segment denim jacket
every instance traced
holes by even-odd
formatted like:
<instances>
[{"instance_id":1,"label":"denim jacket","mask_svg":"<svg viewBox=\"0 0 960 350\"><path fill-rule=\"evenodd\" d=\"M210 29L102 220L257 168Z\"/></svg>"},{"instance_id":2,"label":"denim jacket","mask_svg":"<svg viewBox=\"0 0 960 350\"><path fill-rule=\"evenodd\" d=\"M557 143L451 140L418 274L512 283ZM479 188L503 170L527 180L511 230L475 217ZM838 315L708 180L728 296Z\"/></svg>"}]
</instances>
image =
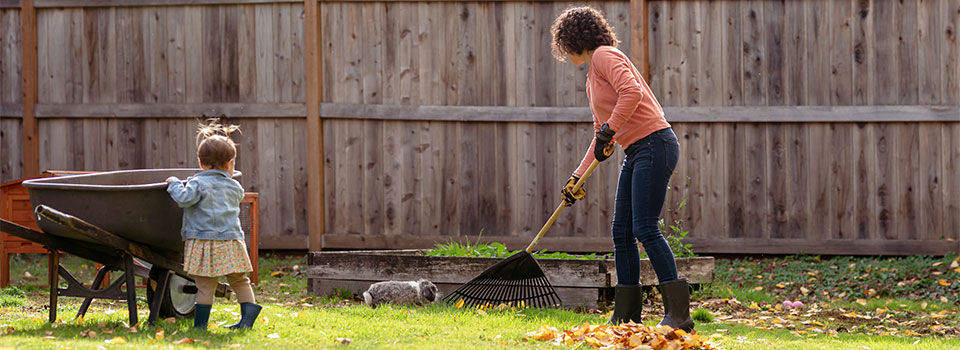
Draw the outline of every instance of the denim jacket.
<instances>
[{"instance_id":1,"label":"denim jacket","mask_svg":"<svg viewBox=\"0 0 960 350\"><path fill-rule=\"evenodd\" d=\"M241 185L226 172L221 170L212 169L200 172L190 177L184 183L178 179L168 183L167 191L178 205L184 209L181 233L183 239L230 240L243 240L244 236L239 219L240 203L244 195L244 191Z\"/></svg>"}]
</instances>

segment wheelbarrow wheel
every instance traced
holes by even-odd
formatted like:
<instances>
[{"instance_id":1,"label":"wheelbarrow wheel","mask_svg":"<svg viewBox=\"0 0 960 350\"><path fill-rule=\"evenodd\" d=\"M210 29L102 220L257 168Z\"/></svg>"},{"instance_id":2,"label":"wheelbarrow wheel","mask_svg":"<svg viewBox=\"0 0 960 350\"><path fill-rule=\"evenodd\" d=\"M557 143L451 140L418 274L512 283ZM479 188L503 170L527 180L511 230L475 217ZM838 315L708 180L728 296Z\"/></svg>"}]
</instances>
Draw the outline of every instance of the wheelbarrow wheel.
<instances>
[{"instance_id":1,"label":"wheelbarrow wheel","mask_svg":"<svg viewBox=\"0 0 960 350\"><path fill-rule=\"evenodd\" d=\"M193 282L173 273L170 278L159 312L159 316L163 318L174 317L183 318L192 316L194 309L196 294L196 288ZM156 289L158 282L162 275L162 269L155 267L151 267L149 275L150 280L146 288L148 305L152 305L153 300L156 294Z\"/></svg>"}]
</instances>

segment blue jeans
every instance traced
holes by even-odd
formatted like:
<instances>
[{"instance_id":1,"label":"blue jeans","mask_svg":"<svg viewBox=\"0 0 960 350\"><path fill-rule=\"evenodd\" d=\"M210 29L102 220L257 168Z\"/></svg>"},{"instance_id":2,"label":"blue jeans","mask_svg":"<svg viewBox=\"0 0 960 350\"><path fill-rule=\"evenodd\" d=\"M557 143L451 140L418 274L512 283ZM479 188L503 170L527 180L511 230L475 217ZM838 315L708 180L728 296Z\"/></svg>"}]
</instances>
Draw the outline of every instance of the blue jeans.
<instances>
[{"instance_id":1,"label":"blue jeans","mask_svg":"<svg viewBox=\"0 0 960 350\"><path fill-rule=\"evenodd\" d=\"M619 285L634 285L639 284L640 262L637 240L642 244L661 283L677 279L678 275L673 253L658 226L659 216L664 203L669 181L678 161L679 153L679 142L671 127L654 132L633 144L625 149L626 157L621 168L616 196L614 218L612 224L612 233L615 250L615 264Z\"/></svg>"}]
</instances>

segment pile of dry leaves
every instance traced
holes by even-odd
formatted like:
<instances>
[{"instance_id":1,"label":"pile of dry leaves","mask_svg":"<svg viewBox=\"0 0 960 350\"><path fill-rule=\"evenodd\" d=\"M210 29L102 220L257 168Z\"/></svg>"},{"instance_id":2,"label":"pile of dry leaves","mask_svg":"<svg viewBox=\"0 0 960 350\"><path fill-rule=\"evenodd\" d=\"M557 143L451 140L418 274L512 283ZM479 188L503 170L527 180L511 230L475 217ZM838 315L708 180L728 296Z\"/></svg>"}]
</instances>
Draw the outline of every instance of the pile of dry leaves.
<instances>
[{"instance_id":1,"label":"pile of dry leaves","mask_svg":"<svg viewBox=\"0 0 960 350\"><path fill-rule=\"evenodd\" d=\"M706 350L722 349L722 346L703 338L697 334L690 334L681 329L673 329L668 326L655 327L629 322L617 326L605 325L593 325L586 323L573 329L560 331L548 325L543 325L539 329L526 334L533 339L569 345L586 344L598 349L682 350L691 350L695 349Z\"/></svg>"}]
</instances>

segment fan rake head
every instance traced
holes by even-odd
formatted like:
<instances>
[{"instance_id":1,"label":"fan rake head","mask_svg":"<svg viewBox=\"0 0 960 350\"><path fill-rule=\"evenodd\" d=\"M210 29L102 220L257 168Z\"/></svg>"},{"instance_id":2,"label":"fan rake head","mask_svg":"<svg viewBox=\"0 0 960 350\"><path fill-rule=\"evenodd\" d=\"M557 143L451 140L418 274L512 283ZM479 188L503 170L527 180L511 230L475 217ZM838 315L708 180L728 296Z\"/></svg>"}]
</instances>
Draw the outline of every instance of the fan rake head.
<instances>
[{"instance_id":1,"label":"fan rake head","mask_svg":"<svg viewBox=\"0 0 960 350\"><path fill-rule=\"evenodd\" d=\"M465 306L480 306L485 305L494 306L502 304L521 306L544 307L558 307L561 302L559 297L533 256L525 251L521 251L488 268L476 277L445 297L443 301L457 303L461 300Z\"/></svg>"}]
</instances>

